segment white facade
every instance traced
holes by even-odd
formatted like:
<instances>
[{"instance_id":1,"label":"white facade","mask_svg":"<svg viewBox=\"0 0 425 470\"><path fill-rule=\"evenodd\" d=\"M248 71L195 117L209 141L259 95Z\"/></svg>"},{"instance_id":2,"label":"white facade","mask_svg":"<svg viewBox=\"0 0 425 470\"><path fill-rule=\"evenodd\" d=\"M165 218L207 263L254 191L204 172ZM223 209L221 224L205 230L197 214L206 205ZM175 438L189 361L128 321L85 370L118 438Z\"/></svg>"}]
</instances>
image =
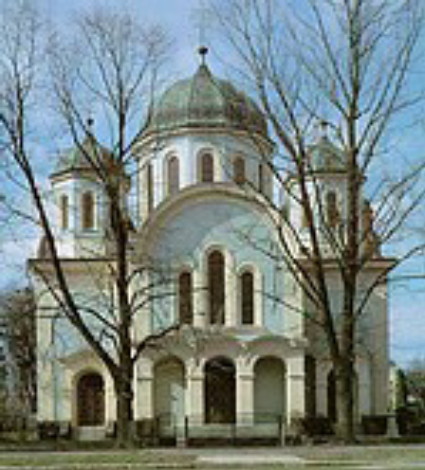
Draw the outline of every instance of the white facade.
<instances>
[{"instance_id":1,"label":"white facade","mask_svg":"<svg viewBox=\"0 0 425 470\"><path fill-rule=\"evenodd\" d=\"M316 415L330 415L329 386L330 361L321 336L299 312L310 308L304 294L282 262L272 260L280 253L272 220L259 201L258 190L266 197L273 198L273 183L267 163L273 156L273 146L265 135L260 134L254 143L251 135L231 127L204 124L195 126L176 125L170 132L151 132L143 137L133 151L139 170L133 183L137 186L137 222L132 247L134 268L150 259L157 273L136 282L134 292L146 285L155 285L157 296L137 313L134 324L135 341L180 321L183 314L189 314L188 324L156 348L144 351L137 364L134 384L136 420L147 422L152 420L181 429L185 423L196 431L198 437L226 432L225 425L233 423L250 436L257 425L258 437L271 432L270 423L290 424L293 419L305 416L313 407ZM113 385L105 367L62 316L56 299L43 287L43 280L34 276L38 294L38 421L69 423L83 437L85 428L96 428L107 434L116 416ZM53 175L52 182L58 209L57 243L72 290L83 308L103 311L106 318L114 317L109 308L114 297L105 260L105 199L100 185L90 172L65 170ZM364 341L356 365L358 383L357 402L358 416L386 412L387 354L386 286L376 290L367 307L369 313L364 320ZM326 175L322 182L340 197L344 187L344 175ZM301 238L304 230L300 208L293 204L286 209ZM342 298L336 271L330 265L329 278L336 306ZM379 260L364 270L364 284L380 270L385 262ZM243 159L244 184L235 184L236 159ZM92 194L93 207L84 215L83 193ZM306 357L314 357L314 371L306 369ZM84 399L92 402L92 409L84 417ZM48 269L49 262L41 257L33 263ZM102 324L94 318L93 329L101 334ZM165 272L167 281L160 283L159 279ZM184 303L189 297L190 308Z\"/></svg>"}]
</instances>

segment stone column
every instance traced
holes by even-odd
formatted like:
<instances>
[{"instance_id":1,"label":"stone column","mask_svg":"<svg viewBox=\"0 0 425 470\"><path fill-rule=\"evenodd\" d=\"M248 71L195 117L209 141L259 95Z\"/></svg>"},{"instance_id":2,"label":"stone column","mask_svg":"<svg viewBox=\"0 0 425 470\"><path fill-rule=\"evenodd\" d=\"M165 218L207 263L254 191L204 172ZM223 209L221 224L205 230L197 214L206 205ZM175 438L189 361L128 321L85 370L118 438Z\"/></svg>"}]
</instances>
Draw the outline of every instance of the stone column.
<instances>
[{"instance_id":1,"label":"stone column","mask_svg":"<svg viewBox=\"0 0 425 470\"><path fill-rule=\"evenodd\" d=\"M238 362L237 366L236 389L236 402L237 424L240 425L252 425L254 421L254 376L252 368L243 367L242 368Z\"/></svg>"},{"instance_id":2,"label":"stone column","mask_svg":"<svg viewBox=\"0 0 425 470\"><path fill-rule=\"evenodd\" d=\"M135 419L149 419L154 417L154 408L153 397L154 389L153 365L151 360L143 357L139 359L137 367L137 384L135 396Z\"/></svg>"},{"instance_id":3,"label":"stone column","mask_svg":"<svg viewBox=\"0 0 425 470\"><path fill-rule=\"evenodd\" d=\"M105 390L104 388L105 397L104 395L105 403L105 420L107 424L116 421L116 397L113 380L106 368L102 367L102 375L104 379L104 384Z\"/></svg>"},{"instance_id":4,"label":"stone column","mask_svg":"<svg viewBox=\"0 0 425 470\"><path fill-rule=\"evenodd\" d=\"M287 370L287 423L289 424L296 418L304 417L305 413L305 386L304 363L304 354L300 352L300 355L288 359L287 362L288 369Z\"/></svg>"},{"instance_id":5,"label":"stone column","mask_svg":"<svg viewBox=\"0 0 425 470\"><path fill-rule=\"evenodd\" d=\"M204 404L204 369L203 371L204 361L196 362L193 358L186 363L187 377L187 388L185 408L186 410L186 414L189 420L189 426L191 422L197 425L203 424L205 415Z\"/></svg>"},{"instance_id":6,"label":"stone column","mask_svg":"<svg viewBox=\"0 0 425 470\"><path fill-rule=\"evenodd\" d=\"M62 397L62 405L60 411L61 414L60 419L71 423L76 422L76 418L74 421L73 408L75 408L76 394L76 390L73 389L73 375L69 369L65 367L63 377L62 389L61 393Z\"/></svg>"},{"instance_id":7,"label":"stone column","mask_svg":"<svg viewBox=\"0 0 425 470\"><path fill-rule=\"evenodd\" d=\"M207 292L205 288L206 285L205 280L203 273L202 267L193 271L193 299L194 317L193 321L194 327L203 328L206 326L207 322L208 309L207 300Z\"/></svg>"},{"instance_id":8,"label":"stone column","mask_svg":"<svg viewBox=\"0 0 425 470\"><path fill-rule=\"evenodd\" d=\"M224 324L227 326L233 326L237 325L238 321L237 316L238 309L237 300L237 279L234 256L226 250L225 255L225 315Z\"/></svg>"}]
</instances>

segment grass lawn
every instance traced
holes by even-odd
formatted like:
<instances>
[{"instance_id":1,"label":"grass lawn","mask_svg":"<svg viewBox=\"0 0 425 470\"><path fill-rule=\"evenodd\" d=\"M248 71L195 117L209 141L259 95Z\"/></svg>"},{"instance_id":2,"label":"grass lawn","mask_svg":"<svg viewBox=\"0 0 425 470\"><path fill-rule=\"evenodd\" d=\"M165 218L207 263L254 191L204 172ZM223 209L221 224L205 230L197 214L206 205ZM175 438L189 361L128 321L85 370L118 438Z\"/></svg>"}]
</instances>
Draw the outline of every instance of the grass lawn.
<instances>
[{"instance_id":1,"label":"grass lawn","mask_svg":"<svg viewBox=\"0 0 425 470\"><path fill-rule=\"evenodd\" d=\"M195 459L193 456L147 451L103 451L97 452L60 451L56 452L34 452L0 453L0 467L8 466L27 467L58 467L65 469L71 468L98 469L104 468L113 469L135 468L140 466L142 468L155 468L154 465L160 468L174 467L179 468L193 468Z\"/></svg>"},{"instance_id":2,"label":"grass lawn","mask_svg":"<svg viewBox=\"0 0 425 470\"><path fill-rule=\"evenodd\" d=\"M260 449L247 448L205 449L192 449L180 451L176 449L158 450L116 451L98 451L18 452L0 452L0 467L23 467L36 469L40 467L63 470L143 470L159 468L170 469L224 470L242 469L263 470L298 470L306 468L316 470L345 470L358 468L395 469L409 468L407 465L412 464L411 468L425 470L425 446L406 446L342 447L316 446L314 447L295 447ZM199 463L196 456L221 455L241 455L249 459L249 454L266 457L284 455L296 456L302 459L300 463L292 464L220 465L213 463Z\"/></svg>"}]
</instances>

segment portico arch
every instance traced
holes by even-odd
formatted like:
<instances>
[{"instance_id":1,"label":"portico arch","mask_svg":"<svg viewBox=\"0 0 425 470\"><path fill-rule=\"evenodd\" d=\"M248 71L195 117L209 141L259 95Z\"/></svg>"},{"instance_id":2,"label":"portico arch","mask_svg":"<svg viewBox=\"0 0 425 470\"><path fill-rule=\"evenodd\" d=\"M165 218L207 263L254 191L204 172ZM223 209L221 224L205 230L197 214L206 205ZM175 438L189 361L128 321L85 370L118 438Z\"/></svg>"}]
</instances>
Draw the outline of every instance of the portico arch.
<instances>
[{"instance_id":1,"label":"portico arch","mask_svg":"<svg viewBox=\"0 0 425 470\"><path fill-rule=\"evenodd\" d=\"M104 379L98 372L87 372L80 376L77 382L76 389L77 401L77 424L80 426L99 426L104 424L105 420L105 402Z\"/></svg>"},{"instance_id":2,"label":"portico arch","mask_svg":"<svg viewBox=\"0 0 425 470\"><path fill-rule=\"evenodd\" d=\"M286 374L285 365L281 359L273 356L266 356L257 360L254 367L254 411L256 421L273 421L286 414L286 410L285 403L286 399L285 386Z\"/></svg>"},{"instance_id":3,"label":"portico arch","mask_svg":"<svg viewBox=\"0 0 425 470\"><path fill-rule=\"evenodd\" d=\"M236 418L236 389L235 366L232 360L225 357L215 357L206 362L204 371L205 373L204 391L205 403L205 423L234 423Z\"/></svg>"},{"instance_id":4,"label":"portico arch","mask_svg":"<svg viewBox=\"0 0 425 470\"><path fill-rule=\"evenodd\" d=\"M181 360L174 356L170 356L157 363L154 367L154 414L158 417L162 417L167 419L171 417L173 421L177 422L181 421L184 417L185 385L185 370L184 365Z\"/></svg>"}]
</instances>

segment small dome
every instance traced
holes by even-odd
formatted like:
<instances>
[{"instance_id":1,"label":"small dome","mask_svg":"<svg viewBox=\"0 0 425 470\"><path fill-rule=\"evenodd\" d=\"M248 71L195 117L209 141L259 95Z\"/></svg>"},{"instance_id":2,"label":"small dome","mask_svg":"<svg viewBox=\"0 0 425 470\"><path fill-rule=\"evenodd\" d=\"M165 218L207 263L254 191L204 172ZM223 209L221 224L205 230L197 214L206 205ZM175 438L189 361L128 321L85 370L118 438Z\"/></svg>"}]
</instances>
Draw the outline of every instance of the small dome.
<instances>
[{"instance_id":1,"label":"small dome","mask_svg":"<svg viewBox=\"0 0 425 470\"><path fill-rule=\"evenodd\" d=\"M91 134L89 134L82 143L80 147L74 147L66 151L61 155L59 157L56 163L52 176L54 177L64 173L76 171L95 171L96 166L99 164L101 159L108 160L111 158L110 152L105 148L99 145Z\"/></svg>"},{"instance_id":2,"label":"small dome","mask_svg":"<svg viewBox=\"0 0 425 470\"><path fill-rule=\"evenodd\" d=\"M342 172L346 170L346 162L344 152L332 143L327 136L322 136L315 144L310 147L311 162L312 170L318 172Z\"/></svg>"},{"instance_id":3,"label":"small dome","mask_svg":"<svg viewBox=\"0 0 425 470\"><path fill-rule=\"evenodd\" d=\"M230 82L214 77L206 65L202 63L193 77L179 81L170 87L163 95L147 124L142 137L154 132L169 131L185 128L220 128L242 130L258 133L267 136L267 126L263 115L256 104L243 93L237 90Z\"/></svg>"}]
</instances>

